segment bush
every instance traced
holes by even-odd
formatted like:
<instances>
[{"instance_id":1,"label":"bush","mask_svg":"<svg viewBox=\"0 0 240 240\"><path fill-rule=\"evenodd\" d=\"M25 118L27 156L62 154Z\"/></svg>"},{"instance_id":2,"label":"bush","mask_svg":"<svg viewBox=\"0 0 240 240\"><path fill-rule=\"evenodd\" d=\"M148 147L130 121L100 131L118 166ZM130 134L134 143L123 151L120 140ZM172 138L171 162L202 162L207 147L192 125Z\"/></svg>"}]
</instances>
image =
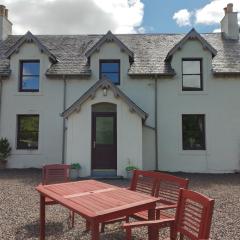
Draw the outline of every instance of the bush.
<instances>
[{"instance_id":1,"label":"bush","mask_svg":"<svg viewBox=\"0 0 240 240\"><path fill-rule=\"evenodd\" d=\"M7 139L8 138L0 138L0 161L4 161L5 160L10 156L11 152L12 148L11 150L10 144Z\"/></svg>"}]
</instances>

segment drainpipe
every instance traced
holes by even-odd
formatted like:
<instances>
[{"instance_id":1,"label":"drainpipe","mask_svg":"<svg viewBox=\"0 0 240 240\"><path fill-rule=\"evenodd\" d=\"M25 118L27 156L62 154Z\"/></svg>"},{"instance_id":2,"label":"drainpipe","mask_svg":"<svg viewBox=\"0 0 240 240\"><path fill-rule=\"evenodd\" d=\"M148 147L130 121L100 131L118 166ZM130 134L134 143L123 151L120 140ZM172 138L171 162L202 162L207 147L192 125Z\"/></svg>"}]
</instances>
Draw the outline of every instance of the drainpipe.
<instances>
[{"instance_id":1,"label":"drainpipe","mask_svg":"<svg viewBox=\"0 0 240 240\"><path fill-rule=\"evenodd\" d=\"M65 129L66 121L64 117L63 119L63 124L62 128L63 132L62 139L62 164L66 163L65 162L65 141L66 131L66 127ZM63 111L65 111L66 107L66 78L64 74L63 76L63 80L64 84L63 89Z\"/></svg>"},{"instance_id":2,"label":"drainpipe","mask_svg":"<svg viewBox=\"0 0 240 240\"><path fill-rule=\"evenodd\" d=\"M158 167L158 103L157 105L158 101L158 95L157 91L158 91L157 87L158 87L157 75L154 76L155 84L155 170L159 170Z\"/></svg>"},{"instance_id":3,"label":"drainpipe","mask_svg":"<svg viewBox=\"0 0 240 240\"><path fill-rule=\"evenodd\" d=\"M1 109L2 105L2 78L0 75L0 137L1 135L1 115L2 113L1 111L2 107Z\"/></svg>"}]
</instances>

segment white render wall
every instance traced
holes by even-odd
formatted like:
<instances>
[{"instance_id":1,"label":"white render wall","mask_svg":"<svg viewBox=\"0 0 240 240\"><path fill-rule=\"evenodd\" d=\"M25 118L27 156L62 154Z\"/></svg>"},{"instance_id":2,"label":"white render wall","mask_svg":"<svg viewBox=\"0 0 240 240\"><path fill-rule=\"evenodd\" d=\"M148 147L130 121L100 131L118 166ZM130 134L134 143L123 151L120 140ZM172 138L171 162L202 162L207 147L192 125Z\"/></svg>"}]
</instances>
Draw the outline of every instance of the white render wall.
<instances>
[{"instance_id":1,"label":"white render wall","mask_svg":"<svg viewBox=\"0 0 240 240\"><path fill-rule=\"evenodd\" d=\"M67 147L66 162L70 164L72 163L79 162L82 168L81 171L81 176L87 176L91 175L91 142L92 130L91 132L92 105L97 103L106 102L116 104L117 112L117 175L122 176L126 176L125 168L130 164L137 166L142 169L142 119L135 113L130 112L129 107L119 98L115 98L111 90L107 90L107 96L103 96L103 92L99 88L94 99L90 99L81 105L80 111L72 114L68 117L67 128Z\"/></svg>"},{"instance_id":2,"label":"white render wall","mask_svg":"<svg viewBox=\"0 0 240 240\"><path fill-rule=\"evenodd\" d=\"M240 99L239 91L240 85L240 77L213 77L211 70L211 55L208 51L203 49L201 43L194 41L188 41L181 50L176 52L172 60L172 65L176 72L176 77L165 79L158 79L158 145L159 169L169 171L202 172L233 172L240 169L240 109L239 105ZM21 47L19 53L11 55L11 68L12 72L10 78L3 81L1 114L0 119L0 135L9 139L13 149L8 166L13 168L40 167L44 164L56 162L61 163L62 159L62 136L63 120L59 115L63 110L63 79L49 79L44 75L50 64L46 55L40 52L34 44L26 43ZM69 106L94 84L99 78L99 59L121 59L121 83L118 87L125 93L140 107L150 115L145 123L148 127L143 126L140 138L143 144L136 164L141 165L145 169L153 169L155 165L154 104L154 80L149 78L132 78L127 75L129 65L128 56L113 43L106 43L101 47L100 51L92 54L91 61L92 76L85 79L67 79L66 93L66 105ZM206 151L182 151L182 138L181 115L186 113L193 114L206 114ZM39 150L16 150L16 114L40 114ZM181 61L183 57L203 58L204 92L186 93L181 92ZM40 87L40 93L18 93L19 69L19 61L24 59L40 59L41 72ZM78 161L79 157L75 150L70 152L69 138L67 142L67 162ZM89 157L91 152L84 149L81 153L86 160L85 169L85 175L89 174ZM122 166L118 166L118 174L123 175L122 170L128 156L117 156L123 160ZM76 130L87 130L75 122ZM83 108L77 116L83 118L87 118L91 115L81 115ZM71 130L71 122L69 118L67 136ZM127 154L132 157L137 161L136 153ZM90 110L90 103L86 103L86 111ZM86 140L84 144L91 144ZM116 101L111 98L110 102ZM131 117L137 114L130 114Z\"/></svg>"},{"instance_id":3,"label":"white render wall","mask_svg":"<svg viewBox=\"0 0 240 240\"><path fill-rule=\"evenodd\" d=\"M159 166L160 170L173 171L198 172L209 172L213 173L224 172L232 172L240 169L239 161L240 157L240 109L239 100L240 78L214 78L211 71L212 59L211 55L208 51L203 49L202 45L197 41L188 41L181 50L176 52L172 60L172 67L176 70L176 75L173 79L167 80L159 80L158 89L158 131L159 143L158 147L159 155ZM182 135L181 114L205 114L206 136L206 151L182 151ZM181 58L203 58L203 78L204 92L181 92L181 83L182 79L181 74Z\"/></svg>"},{"instance_id":4,"label":"white render wall","mask_svg":"<svg viewBox=\"0 0 240 240\"><path fill-rule=\"evenodd\" d=\"M1 115L0 118L0 136L8 138L12 147L12 154L8 162L8 167L13 168L40 167L47 163L61 163L62 159L62 119L59 115L63 109L63 80L50 80L46 78L45 73L49 67L50 63L47 56L39 51L35 44L31 43L27 43L20 48L18 54L13 54L10 61L11 75L9 79L3 80ZM39 150L16 150L17 126L17 114L40 114L39 125ZM19 76L19 61L25 59L40 59L40 92L34 93L22 92L18 92Z\"/></svg>"}]
</instances>

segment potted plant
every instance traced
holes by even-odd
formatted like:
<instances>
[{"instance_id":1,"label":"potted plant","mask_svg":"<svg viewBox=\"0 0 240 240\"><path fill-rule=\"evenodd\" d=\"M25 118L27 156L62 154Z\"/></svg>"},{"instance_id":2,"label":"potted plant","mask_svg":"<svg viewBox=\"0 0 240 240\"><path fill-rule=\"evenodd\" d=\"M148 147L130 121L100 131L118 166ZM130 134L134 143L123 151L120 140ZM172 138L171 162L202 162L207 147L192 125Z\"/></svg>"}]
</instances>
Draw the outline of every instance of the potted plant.
<instances>
[{"instance_id":1,"label":"potted plant","mask_svg":"<svg viewBox=\"0 0 240 240\"><path fill-rule=\"evenodd\" d=\"M70 166L70 178L73 179L78 179L80 175L80 173L81 165L78 163L72 163Z\"/></svg>"},{"instance_id":2,"label":"potted plant","mask_svg":"<svg viewBox=\"0 0 240 240\"><path fill-rule=\"evenodd\" d=\"M7 163L7 158L10 156L11 152L12 148L11 150L10 144L7 139L8 138L0 138L0 168L5 168Z\"/></svg>"},{"instance_id":3,"label":"potted plant","mask_svg":"<svg viewBox=\"0 0 240 240\"><path fill-rule=\"evenodd\" d=\"M137 170L139 168L133 165L128 165L125 169L127 173L127 178L130 179L132 178L133 174L133 170Z\"/></svg>"}]
</instances>

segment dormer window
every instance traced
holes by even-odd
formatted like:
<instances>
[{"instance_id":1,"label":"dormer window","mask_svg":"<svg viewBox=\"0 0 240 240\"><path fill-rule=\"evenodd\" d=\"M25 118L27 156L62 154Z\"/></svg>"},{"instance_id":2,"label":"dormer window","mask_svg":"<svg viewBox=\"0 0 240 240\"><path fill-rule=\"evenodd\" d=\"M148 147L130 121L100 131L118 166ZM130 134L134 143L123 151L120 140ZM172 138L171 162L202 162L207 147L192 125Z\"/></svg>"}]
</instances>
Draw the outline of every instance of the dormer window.
<instances>
[{"instance_id":1,"label":"dormer window","mask_svg":"<svg viewBox=\"0 0 240 240\"><path fill-rule=\"evenodd\" d=\"M38 60L24 60L20 61L20 76L19 91L22 92L39 92L39 83L40 65L40 61Z\"/></svg>"},{"instance_id":2,"label":"dormer window","mask_svg":"<svg viewBox=\"0 0 240 240\"><path fill-rule=\"evenodd\" d=\"M200 59L183 59L182 62L182 90L185 91L202 91L203 89L202 69L202 60Z\"/></svg>"},{"instance_id":3,"label":"dormer window","mask_svg":"<svg viewBox=\"0 0 240 240\"><path fill-rule=\"evenodd\" d=\"M100 60L100 79L106 78L112 81L115 85L119 85L120 83L120 60Z\"/></svg>"}]
</instances>

